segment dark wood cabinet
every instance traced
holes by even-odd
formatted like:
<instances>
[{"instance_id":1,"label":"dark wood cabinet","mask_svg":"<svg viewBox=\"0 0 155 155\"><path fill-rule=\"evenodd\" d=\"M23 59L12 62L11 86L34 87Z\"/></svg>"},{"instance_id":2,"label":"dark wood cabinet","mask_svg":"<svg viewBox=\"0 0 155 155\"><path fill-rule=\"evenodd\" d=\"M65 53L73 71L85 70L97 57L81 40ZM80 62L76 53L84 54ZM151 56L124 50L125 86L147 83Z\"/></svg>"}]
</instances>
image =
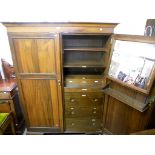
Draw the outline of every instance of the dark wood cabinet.
<instances>
[{"instance_id":1,"label":"dark wood cabinet","mask_svg":"<svg viewBox=\"0 0 155 155\"><path fill-rule=\"evenodd\" d=\"M40 132L44 133L49 132L78 133L82 133L101 134L105 132L112 134L129 134L147 128L152 114L153 106L149 107L146 101L155 95L150 86L148 90L144 91L138 88L136 90L108 77L112 54L112 50L114 41L112 36L114 28L117 24L113 23L21 23L3 23L7 28L10 45L18 83L20 95L24 111L28 132ZM146 42L154 43L153 39L134 36L126 36L125 40L132 38L134 42L147 40ZM117 35L120 39L125 36ZM153 83L154 79L150 81Z\"/></svg>"}]
</instances>

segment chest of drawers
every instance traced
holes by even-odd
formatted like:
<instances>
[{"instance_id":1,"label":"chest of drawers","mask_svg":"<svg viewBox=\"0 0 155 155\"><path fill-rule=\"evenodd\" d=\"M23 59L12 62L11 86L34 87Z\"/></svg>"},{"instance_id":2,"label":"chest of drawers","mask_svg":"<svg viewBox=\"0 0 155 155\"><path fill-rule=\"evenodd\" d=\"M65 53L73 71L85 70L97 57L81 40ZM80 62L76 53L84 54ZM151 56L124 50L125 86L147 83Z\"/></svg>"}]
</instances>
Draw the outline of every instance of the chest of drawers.
<instances>
[{"instance_id":1,"label":"chest of drawers","mask_svg":"<svg viewBox=\"0 0 155 155\"><path fill-rule=\"evenodd\" d=\"M65 101L65 125L66 131L79 132L101 132L102 130L102 125L103 107L103 93L99 92L83 91L80 92L78 88L77 91L79 92L73 92L72 91L72 87L71 89L67 89L67 92L65 92L65 97L64 95ZM77 89L75 88L74 88L74 91ZM71 92L68 91L70 90Z\"/></svg>"}]
</instances>

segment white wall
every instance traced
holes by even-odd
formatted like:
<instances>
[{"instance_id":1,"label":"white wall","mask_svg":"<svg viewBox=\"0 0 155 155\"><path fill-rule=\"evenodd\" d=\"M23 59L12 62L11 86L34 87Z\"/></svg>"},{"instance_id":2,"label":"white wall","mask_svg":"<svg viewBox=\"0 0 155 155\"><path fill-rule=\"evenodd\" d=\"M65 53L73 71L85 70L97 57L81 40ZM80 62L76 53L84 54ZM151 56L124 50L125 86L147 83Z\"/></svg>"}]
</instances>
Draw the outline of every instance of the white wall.
<instances>
[{"instance_id":1,"label":"white wall","mask_svg":"<svg viewBox=\"0 0 155 155\"><path fill-rule=\"evenodd\" d=\"M146 19L151 18L155 18L154 8L154 4L153 0L4 0L0 0L0 21L3 22L43 22L47 21L56 22L111 22L121 23L115 28L115 33L134 34L143 35ZM4 58L12 64L11 58L6 32L3 26L0 25L0 57Z\"/></svg>"}]
</instances>

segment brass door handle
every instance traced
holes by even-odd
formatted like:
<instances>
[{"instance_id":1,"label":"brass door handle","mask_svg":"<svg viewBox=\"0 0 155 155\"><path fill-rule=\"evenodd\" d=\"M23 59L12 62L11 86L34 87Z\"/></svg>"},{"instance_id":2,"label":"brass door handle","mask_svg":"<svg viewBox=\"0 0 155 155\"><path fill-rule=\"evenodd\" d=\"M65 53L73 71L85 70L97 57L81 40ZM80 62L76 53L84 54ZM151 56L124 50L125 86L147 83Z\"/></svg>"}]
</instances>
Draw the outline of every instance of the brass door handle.
<instances>
[{"instance_id":1,"label":"brass door handle","mask_svg":"<svg viewBox=\"0 0 155 155\"><path fill-rule=\"evenodd\" d=\"M58 85L61 86L61 80L58 80Z\"/></svg>"}]
</instances>

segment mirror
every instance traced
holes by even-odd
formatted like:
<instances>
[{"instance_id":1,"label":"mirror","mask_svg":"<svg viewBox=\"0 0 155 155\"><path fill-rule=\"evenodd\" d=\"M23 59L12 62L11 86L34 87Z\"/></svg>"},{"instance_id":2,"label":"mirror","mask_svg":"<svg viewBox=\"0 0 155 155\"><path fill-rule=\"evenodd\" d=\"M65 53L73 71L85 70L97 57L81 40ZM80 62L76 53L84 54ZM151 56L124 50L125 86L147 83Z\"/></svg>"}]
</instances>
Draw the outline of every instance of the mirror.
<instances>
[{"instance_id":1,"label":"mirror","mask_svg":"<svg viewBox=\"0 0 155 155\"><path fill-rule=\"evenodd\" d=\"M139 88L139 90L145 90L147 91L150 87L151 81L155 80L154 79L155 58L155 43L141 42L136 41L126 40L115 39L115 42L113 47L112 52L111 62L108 75L112 78L117 80L122 83L132 87L133 88Z\"/></svg>"}]
</instances>

